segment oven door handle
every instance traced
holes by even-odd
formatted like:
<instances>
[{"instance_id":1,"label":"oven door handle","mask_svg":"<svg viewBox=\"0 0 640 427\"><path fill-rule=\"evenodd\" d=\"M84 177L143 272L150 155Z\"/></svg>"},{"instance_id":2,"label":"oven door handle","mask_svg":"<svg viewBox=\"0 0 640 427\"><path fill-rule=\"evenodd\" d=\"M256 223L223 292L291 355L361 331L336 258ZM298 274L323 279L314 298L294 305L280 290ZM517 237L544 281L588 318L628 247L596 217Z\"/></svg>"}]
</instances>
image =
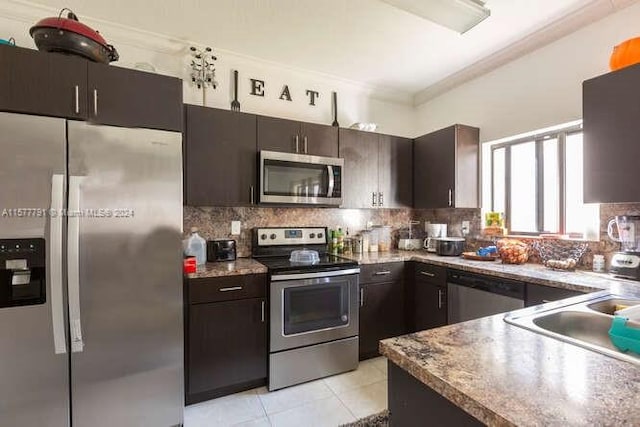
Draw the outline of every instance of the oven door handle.
<instances>
[{"instance_id":1,"label":"oven door handle","mask_svg":"<svg viewBox=\"0 0 640 427\"><path fill-rule=\"evenodd\" d=\"M319 278L342 276L351 275L360 273L360 268L352 268L350 269L323 272L305 273L301 274L299 273L293 274L271 275L271 282L281 281L294 280L299 280Z\"/></svg>"},{"instance_id":2,"label":"oven door handle","mask_svg":"<svg viewBox=\"0 0 640 427\"><path fill-rule=\"evenodd\" d=\"M328 184L327 197L329 198L333 197L333 194L335 183L333 172L333 166L331 165L327 165L328 177Z\"/></svg>"}]
</instances>

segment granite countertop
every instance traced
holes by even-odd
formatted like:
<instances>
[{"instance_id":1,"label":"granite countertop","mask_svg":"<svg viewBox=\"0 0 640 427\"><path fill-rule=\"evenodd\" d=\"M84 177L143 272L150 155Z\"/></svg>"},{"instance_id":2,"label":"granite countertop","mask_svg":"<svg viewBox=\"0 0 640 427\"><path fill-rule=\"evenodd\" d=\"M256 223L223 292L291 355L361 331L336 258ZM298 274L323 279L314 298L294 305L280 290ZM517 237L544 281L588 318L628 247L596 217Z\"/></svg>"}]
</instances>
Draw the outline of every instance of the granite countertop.
<instances>
[{"instance_id":1,"label":"granite countertop","mask_svg":"<svg viewBox=\"0 0 640 427\"><path fill-rule=\"evenodd\" d=\"M640 396L640 368L636 365L622 361L508 324L503 319L505 314L501 314L385 340L380 343L380 352L393 362L467 412L488 425L516 425L520 426L557 425L640 425L640 407L637 403ZM616 293L640 298L640 283L612 278L608 275L585 272L568 272L554 271L536 264L504 265L499 262L468 261L461 258L438 257L432 254L414 253L407 260L431 263L479 273L524 280L531 283L588 291L603 289ZM399 255L389 254L389 260Z\"/></svg>"},{"instance_id":2,"label":"granite countertop","mask_svg":"<svg viewBox=\"0 0 640 427\"><path fill-rule=\"evenodd\" d=\"M380 350L391 361L471 415L488 425L519 426L561 425L566 426L611 425L640 425L640 368L636 365L622 361L508 324L503 319L503 314L478 319L381 341Z\"/></svg>"},{"instance_id":3,"label":"granite countertop","mask_svg":"<svg viewBox=\"0 0 640 427\"><path fill-rule=\"evenodd\" d=\"M415 261L476 273L517 280L548 286L587 292L598 290L609 290L614 293L619 293L630 287L640 288L640 282L615 278L609 274L578 270L574 271L558 271L547 268L540 264L529 263L520 265L504 264L499 260L495 261L479 261L467 260L461 257L454 257L440 256L424 251L413 251L394 250L385 252L357 254L341 256L358 262L362 265L389 262Z\"/></svg>"},{"instance_id":4,"label":"granite countertop","mask_svg":"<svg viewBox=\"0 0 640 427\"><path fill-rule=\"evenodd\" d=\"M267 273L267 267L252 258L239 258L234 261L224 262L207 263L203 266L198 267L197 272L188 274L185 276L190 279L207 278L227 276L255 274Z\"/></svg>"}]
</instances>

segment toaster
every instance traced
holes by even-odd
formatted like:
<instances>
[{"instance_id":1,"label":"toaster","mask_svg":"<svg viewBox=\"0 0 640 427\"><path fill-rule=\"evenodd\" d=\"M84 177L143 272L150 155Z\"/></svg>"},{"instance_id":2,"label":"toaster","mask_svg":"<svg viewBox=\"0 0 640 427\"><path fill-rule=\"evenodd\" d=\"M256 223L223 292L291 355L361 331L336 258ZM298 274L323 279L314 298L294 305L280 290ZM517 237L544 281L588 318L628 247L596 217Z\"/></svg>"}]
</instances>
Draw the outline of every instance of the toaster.
<instances>
[{"instance_id":1,"label":"toaster","mask_svg":"<svg viewBox=\"0 0 640 427\"><path fill-rule=\"evenodd\" d=\"M236 240L208 240L207 243L207 262L232 261L236 259Z\"/></svg>"}]
</instances>

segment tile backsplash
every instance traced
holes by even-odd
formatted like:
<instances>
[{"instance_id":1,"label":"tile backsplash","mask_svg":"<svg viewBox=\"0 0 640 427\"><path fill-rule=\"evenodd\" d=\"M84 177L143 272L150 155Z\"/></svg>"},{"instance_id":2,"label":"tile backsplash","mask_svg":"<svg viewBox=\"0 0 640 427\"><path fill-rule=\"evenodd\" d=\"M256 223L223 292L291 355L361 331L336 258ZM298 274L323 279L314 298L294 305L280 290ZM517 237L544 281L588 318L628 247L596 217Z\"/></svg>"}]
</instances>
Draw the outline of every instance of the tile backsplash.
<instances>
[{"instance_id":1,"label":"tile backsplash","mask_svg":"<svg viewBox=\"0 0 640 427\"><path fill-rule=\"evenodd\" d=\"M397 241L400 229L407 228L410 220L420 221L420 225L414 227L423 235L425 222L448 224L448 235L455 236L462 236L461 223L466 220L470 222L470 237L468 241L469 251L479 246L487 244L487 240L478 237L482 226L480 209L348 209L326 208L254 207L192 207L184 206L184 229L186 234L192 226L198 227L202 236L206 239L219 239L232 238L236 240L238 245L238 256L245 257L251 255L251 234L253 228L271 226L326 226L332 228L339 226L353 234L366 228L367 223L391 226L393 231L393 245L397 247ZM581 268L591 268L593 254L597 253L604 254L608 265L611 255L619 249L619 244L612 242L607 235L607 225L609 220L616 215L640 215L640 203L626 203L622 204L600 204L600 240L596 242L589 242L589 248L583 259ZM231 236L231 221L241 221L241 236Z\"/></svg>"},{"instance_id":2,"label":"tile backsplash","mask_svg":"<svg viewBox=\"0 0 640 427\"><path fill-rule=\"evenodd\" d=\"M387 225L391 226L396 237L399 229L407 227L411 217L411 209L348 209L326 208L296 208L240 207L236 208L204 207L190 207L184 206L184 229L187 233L191 227L197 226L203 239L222 239L231 238L237 241L238 256L244 257L251 255L251 243L252 229L256 227L281 226L325 226L332 228L339 226L353 234L366 228L367 222L374 224ZM241 221L241 236L230 236L231 221Z\"/></svg>"}]
</instances>

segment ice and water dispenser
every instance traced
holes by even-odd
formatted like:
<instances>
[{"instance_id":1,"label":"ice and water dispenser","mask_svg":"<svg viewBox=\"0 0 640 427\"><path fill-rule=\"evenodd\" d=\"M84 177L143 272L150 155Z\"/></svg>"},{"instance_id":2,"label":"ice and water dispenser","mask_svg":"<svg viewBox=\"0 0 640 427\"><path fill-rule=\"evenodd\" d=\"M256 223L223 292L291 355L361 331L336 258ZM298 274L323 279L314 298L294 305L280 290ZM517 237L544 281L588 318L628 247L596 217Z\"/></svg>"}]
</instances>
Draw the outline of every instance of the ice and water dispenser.
<instances>
[{"instance_id":1,"label":"ice and water dispenser","mask_svg":"<svg viewBox=\"0 0 640 427\"><path fill-rule=\"evenodd\" d=\"M42 304L46 301L45 295L46 283L46 265L45 240L41 238L34 239L0 239L0 308L29 305Z\"/></svg>"}]
</instances>

